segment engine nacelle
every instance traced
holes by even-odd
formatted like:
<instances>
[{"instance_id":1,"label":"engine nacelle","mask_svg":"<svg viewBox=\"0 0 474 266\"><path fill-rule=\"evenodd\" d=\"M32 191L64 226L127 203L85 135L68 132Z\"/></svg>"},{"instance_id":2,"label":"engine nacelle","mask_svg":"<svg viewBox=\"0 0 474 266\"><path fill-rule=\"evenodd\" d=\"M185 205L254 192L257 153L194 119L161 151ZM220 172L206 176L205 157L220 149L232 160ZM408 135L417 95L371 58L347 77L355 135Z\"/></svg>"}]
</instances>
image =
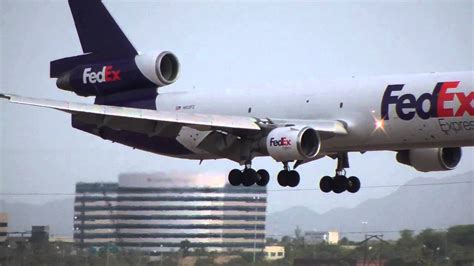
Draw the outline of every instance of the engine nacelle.
<instances>
[{"instance_id":1,"label":"engine nacelle","mask_svg":"<svg viewBox=\"0 0 474 266\"><path fill-rule=\"evenodd\" d=\"M460 147L455 147L451 148L428 148L407 150L399 151L396 156L397 162L414 167L417 170L423 172L452 170L457 166L461 159L462 155L462 151Z\"/></svg>"},{"instance_id":2,"label":"engine nacelle","mask_svg":"<svg viewBox=\"0 0 474 266\"><path fill-rule=\"evenodd\" d=\"M99 62L79 65L68 71L61 74L58 78L56 83L59 88L65 90L72 91L81 96L102 96L131 90L147 88L155 88L171 84L175 82L179 75L179 63L177 57L170 52L163 52L158 55L138 55L133 58Z\"/></svg>"},{"instance_id":3,"label":"engine nacelle","mask_svg":"<svg viewBox=\"0 0 474 266\"><path fill-rule=\"evenodd\" d=\"M266 139L266 148L270 156L277 161L286 162L284 161L303 160L313 158L318 154L321 144L319 135L316 130L310 127L282 127L273 129L268 135Z\"/></svg>"},{"instance_id":4,"label":"engine nacelle","mask_svg":"<svg viewBox=\"0 0 474 266\"><path fill-rule=\"evenodd\" d=\"M158 56L148 55L145 54L136 56L135 61L138 68L143 75L159 87L169 85L173 83L177 80L179 76L180 66L179 62L176 56L170 52L166 51L159 54Z\"/></svg>"}]
</instances>

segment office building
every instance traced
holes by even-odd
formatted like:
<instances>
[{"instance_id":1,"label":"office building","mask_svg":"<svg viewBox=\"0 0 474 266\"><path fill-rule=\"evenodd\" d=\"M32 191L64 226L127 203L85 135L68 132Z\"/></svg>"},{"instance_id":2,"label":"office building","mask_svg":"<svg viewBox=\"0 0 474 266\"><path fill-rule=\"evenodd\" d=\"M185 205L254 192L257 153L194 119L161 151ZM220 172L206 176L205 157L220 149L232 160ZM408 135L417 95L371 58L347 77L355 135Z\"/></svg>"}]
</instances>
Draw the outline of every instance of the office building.
<instances>
[{"instance_id":1,"label":"office building","mask_svg":"<svg viewBox=\"0 0 474 266\"><path fill-rule=\"evenodd\" d=\"M226 184L225 177L200 175L187 177L176 175L169 177L158 174L125 174L119 176L119 183L77 183L76 188L74 227L74 238L76 243L83 247L100 246L111 244L126 248L134 248L159 253L179 250L183 241L188 240L190 249L200 248L219 251L239 250L250 252L263 250L265 238L265 220L267 196L265 187L254 186L250 187L234 187Z\"/></svg>"}]
</instances>

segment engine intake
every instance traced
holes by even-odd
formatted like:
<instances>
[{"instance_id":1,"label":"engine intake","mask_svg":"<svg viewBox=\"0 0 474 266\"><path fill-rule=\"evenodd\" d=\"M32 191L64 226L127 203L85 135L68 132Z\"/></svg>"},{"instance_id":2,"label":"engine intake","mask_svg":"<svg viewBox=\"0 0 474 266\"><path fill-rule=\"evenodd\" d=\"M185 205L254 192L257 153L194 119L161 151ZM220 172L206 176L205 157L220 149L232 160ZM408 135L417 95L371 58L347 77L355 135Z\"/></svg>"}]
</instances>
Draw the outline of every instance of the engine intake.
<instances>
[{"instance_id":1,"label":"engine intake","mask_svg":"<svg viewBox=\"0 0 474 266\"><path fill-rule=\"evenodd\" d=\"M158 77L164 84L170 84L175 82L178 77L179 73L179 62L177 58L174 54L167 52L169 53L162 53L157 59L157 69L156 69ZM158 67L159 64L159 69Z\"/></svg>"},{"instance_id":2,"label":"engine intake","mask_svg":"<svg viewBox=\"0 0 474 266\"><path fill-rule=\"evenodd\" d=\"M318 154L321 145L319 135L315 129L308 127L282 127L271 130L266 139L266 148L270 156L277 161L288 161L309 159L314 157Z\"/></svg>"},{"instance_id":3,"label":"engine intake","mask_svg":"<svg viewBox=\"0 0 474 266\"><path fill-rule=\"evenodd\" d=\"M461 159L462 155L462 151L460 147L454 147L450 148L434 148L416 149L399 151L396 156L397 162L414 167L417 170L422 172L441 171L445 171L454 169L459 163Z\"/></svg>"}]
</instances>

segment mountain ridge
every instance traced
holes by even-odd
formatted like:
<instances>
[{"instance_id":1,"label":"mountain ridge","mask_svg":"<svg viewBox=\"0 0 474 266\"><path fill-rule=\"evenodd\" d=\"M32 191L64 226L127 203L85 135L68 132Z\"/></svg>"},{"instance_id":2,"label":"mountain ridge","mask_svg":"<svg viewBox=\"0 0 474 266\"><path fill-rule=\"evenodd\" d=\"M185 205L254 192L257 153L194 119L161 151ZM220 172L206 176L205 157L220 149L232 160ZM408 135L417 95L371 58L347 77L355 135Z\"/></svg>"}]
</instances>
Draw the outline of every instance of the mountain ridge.
<instances>
[{"instance_id":1,"label":"mountain ridge","mask_svg":"<svg viewBox=\"0 0 474 266\"><path fill-rule=\"evenodd\" d=\"M317 229L323 231L336 229L342 232L359 232L366 231L393 232L388 238L396 238L400 230L406 229L445 228L453 225L474 223L474 171L440 179L421 177L412 179L384 198L371 199L364 201L352 208L336 208L323 213L320 213L305 207L307 213L303 216L299 207L296 212L292 208L273 213L267 214L267 232L271 232L270 235L280 236L285 235L293 235L294 229L298 226L304 231ZM313 216L311 220L306 219L305 216ZM362 225L362 221L369 223Z\"/></svg>"}]
</instances>

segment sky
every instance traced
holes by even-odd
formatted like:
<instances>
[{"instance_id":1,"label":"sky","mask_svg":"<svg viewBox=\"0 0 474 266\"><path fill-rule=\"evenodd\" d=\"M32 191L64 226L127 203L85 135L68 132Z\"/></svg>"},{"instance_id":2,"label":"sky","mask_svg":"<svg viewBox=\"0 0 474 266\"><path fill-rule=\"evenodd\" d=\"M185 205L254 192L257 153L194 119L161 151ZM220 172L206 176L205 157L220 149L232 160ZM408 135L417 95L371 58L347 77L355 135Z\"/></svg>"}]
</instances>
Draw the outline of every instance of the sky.
<instances>
[{"instance_id":1,"label":"sky","mask_svg":"<svg viewBox=\"0 0 474 266\"><path fill-rule=\"evenodd\" d=\"M180 78L175 84L159 89L163 91L208 90L217 93L226 89L265 90L269 93L279 87L307 86L319 78L332 79L359 76L474 70L474 5L472 1L240 1L135 1L108 0L104 3L137 49L143 52L171 51L177 55L181 64ZM234 163L223 160L199 162L165 157L121 146L73 129L70 125L70 116L59 111L10 104L0 100L0 193L73 193L76 182L117 181L118 174L126 172L166 172L172 174L208 173L211 178L225 178L229 170L238 166ZM54 80L49 78L49 61L82 53L71 15L66 1L52 1L0 0L0 91L27 96L81 102L92 102L93 98L85 98L57 89ZM386 196L397 188L363 188L356 194L324 194L317 189L321 176L333 174L336 162L328 157L300 167L302 180L298 188L308 190L283 189L272 179L269 185L268 211L273 212L296 206L305 206L320 213L338 207L352 207L368 199ZM392 185L402 184L415 177L444 177L474 170L474 148L465 148L462 161L456 170L436 173L421 173L407 166L396 163L394 152L369 152L363 155L351 152L349 174L359 176L363 186ZM60 198L56 196L25 196L1 195L1 200L40 203ZM266 168L274 176L282 167L267 157L254 160L255 168Z\"/></svg>"}]
</instances>

